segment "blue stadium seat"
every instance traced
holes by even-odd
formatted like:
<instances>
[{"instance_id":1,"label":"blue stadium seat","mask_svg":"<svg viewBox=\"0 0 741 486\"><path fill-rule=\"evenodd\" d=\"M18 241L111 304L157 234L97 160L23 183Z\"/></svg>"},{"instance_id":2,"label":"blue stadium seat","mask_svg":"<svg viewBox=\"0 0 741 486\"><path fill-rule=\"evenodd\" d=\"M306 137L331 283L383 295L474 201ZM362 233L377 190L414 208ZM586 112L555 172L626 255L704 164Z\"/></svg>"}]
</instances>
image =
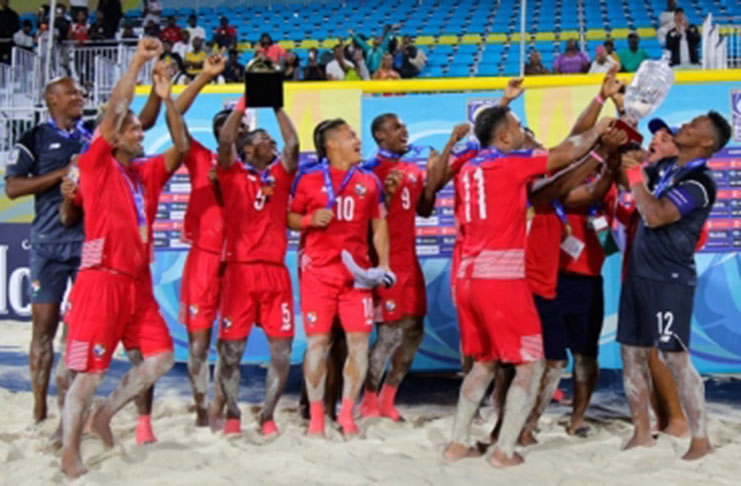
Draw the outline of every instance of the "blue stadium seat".
<instances>
[{"instance_id":1,"label":"blue stadium seat","mask_svg":"<svg viewBox=\"0 0 741 486\"><path fill-rule=\"evenodd\" d=\"M448 75L452 77L470 77L470 70L468 65L456 64L452 64L448 71Z\"/></svg>"}]
</instances>

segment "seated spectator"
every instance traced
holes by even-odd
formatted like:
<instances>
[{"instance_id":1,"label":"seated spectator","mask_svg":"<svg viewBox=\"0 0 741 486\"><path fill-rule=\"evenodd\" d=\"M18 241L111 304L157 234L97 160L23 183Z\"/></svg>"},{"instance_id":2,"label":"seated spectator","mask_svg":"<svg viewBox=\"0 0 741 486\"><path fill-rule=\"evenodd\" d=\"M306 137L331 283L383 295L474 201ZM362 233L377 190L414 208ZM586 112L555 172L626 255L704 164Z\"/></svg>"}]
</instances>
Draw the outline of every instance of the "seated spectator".
<instances>
[{"instance_id":1,"label":"seated spectator","mask_svg":"<svg viewBox=\"0 0 741 486\"><path fill-rule=\"evenodd\" d=\"M299 81L301 72L300 67L300 61L298 57L295 53L290 51L286 51L284 63L284 81Z\"/></svg>"},{"instance_id":2,"label":"seated spectator","mask_svg":"<svg viewBox=\"0 0 741 486\"><path fill-rule=\"evenodd\" d=\"M218 46L222 48L224 47L229 48L236 47L237 41L237 32L235 28L229 25L227 17L221 17L220 22L220 26L214 32L213 41L218 44Z\"/></svg>"},{"instance_id":3,"label":"seated spectator","mask_svg":"<svg viewBox=\"0 0 741 486\"><path fill-rule=\"evenodd\" d=\"M182 40L182 32L180 28L176 24L174 15L167 18L167 23L165 27L160 34L160 38L163 42L168 41L173 45L178 42Z\"/></svg>"},{"instance_id":4,"label":"seated spectator","mask_svg":"<svg viewBox=\"0 0 741 486\"><path fill-rule=\"evenodd\" d=\"M239 61L239 52L235 49L230 49L225 68L223 72L223 75L227 83L243 83L245 70Z\"/></svg>"},{"instance_id":5,"label":"seated spectator","mask_svg":"<svg viewBox=\"0 0 741 486\"><path fill-rule=\"evenodd\" d=\"M639 37L637 33L631 33L628 37L628 49L621 50L619 53L619 57L623 72L636 72L643 61L649 59L650 57L645 50L639 47Z\"/></svg>"},{"instance_id":6,"label":"seated spectator","mask_svg":"<svg viewBox=\"0 0 741 486\"><path fill-rule=\"evenodd\" d=\"M666 37L666 47L671 53L671 65L674 66L682 65L699 64L698 47L701 40L701 35L696 25L690 25L683 9L677 8L674 15L674 21L675 27L670 30Z\"/></svg>"},{"instance_id":7,"label":"seated spectator","mask_svg":"<svg viewBox=\"0 0 741 486\"><path fill-rule=\"evenodd\" d=\"M591 74L598 73L607 73L615 66L620 64L605 52L606 51L603 46L598 46L596 52L595 58L591 64L588 72Z\"/></svg>"},{"instance_id":8,"label":"seated spectator","mask_svg":"<svg viewBox=\"0 0 741 486\"><path fill-rule=\"evenodd\" d=\"M192 50L192 45L189 32L187 29L182 31L181 36L181 40L173 44L173 52L177 53L184 59L186 54Z\"/></svg>"},{"instance_id":9,"label":"seated spectator","mask_svg":"<svg viewBox=\"0 0 741 486\"><path fill-rule=\"evenodd\" d=\"M70 10L70 14L73 19L78 19L78 12L83 12L86 18L88 14L88 0L69 0Z\"/></svg>"},{"instance_id":10,"label":"seated spectator","mask_svg":"<svg viewBox=\"0 0 741 486\"><path fill-rule=\"evenodd\" d=\"M256 48L256 54L263 54L273 62L277 64L282 62L286 55L286 50L274 43L271 37L268 33L262 33L260 39L259 44Z\"/></svg>"},{"instance_id":11,"label":"seated spectator","mask_svg":"<svg viewBox=\"0 0 741 486\"><path fill-rule=\"evenodd\" d=\"M354 64L346 59L345 60L343 45L339 44L333 48L334 59L326 65L326 79L333 81L344 81L347 73L355 68Z\"/></svg>"},{"instance_id":12,"label":"seated spectator","mask_svg":"<svg viewBox=\"0 0 741 486\"><path fill-rule=\"evenodd\" d=\"M191 78L195 78L202 70L204 62L207 56L206 52L203 48L203 39L197 37L193 39L193 47L190 52L186 53L184 65L187 73Z\"/></svg>"},{"instance_id":13,"label":"seated spectator","mask_svg":"<svg viewBox=\"0 0 741 486\"><path fill-rule=\"evenodd\" d=\"M185 75L186 73L184 62L183 58L177 53L173 51L173 44L168 40L163 40L162 43L163 51L159 59L165 61L171 68L171 73L173 78L177 78L181 75Z\"/></svg>"},{"instance_id":14,"label":"seated spectator","mask_svg":"<svg viewBox=\"0 0 741 486\"><path fill-rule=\"evenodd\" d=\"M364 39L350 30L349 33L353 40L357 44L363 49L367 66L370 73L374 73L380 68L384 56L388 51L390 41L393 36L390 25L387 25L384 30L383 35L374 37L372 46Z\"/></svg>"},{"instance_id":15,"label":"seated spectator","mask_svg":"<svg viewBox=\"0 0 741 486\"><path fill-rule=\"evenodd\" d=\"M667 0L667 8L659 14L659 27L656 32L658 41L662 47L666 47L666 40L667 34L676 26L674 21L676 6L676 0Z\"/></svg>"},{"instance_id":16,"label":"seated spectator","mask_svg":"<svg viewBox=\"0 0 741 486\"><path fill-rule=\"evenodd\" d=\"M307 65L304 69L304 74L303 79L307 81L320 81L326 79L325 68L319 61L319 54L317 48L310 48L308 52Z\"/></svg>"},{"instance_id":17,"label":"seated spectator","mask_svg":"<svg viewBox=\"0 0 741 486\"><path fill-rule=\"evenodd\" d=\"M9 0L0 0L0 62L11 63L11 57L12 44L11 40L15 33L21 28L19 15L9 5Z\"/></svg>"},{"instance_id":18,"label":"seated spectator","mask_svg":"<svg viewBox=\"0 0 741 486\"><path fill-rule=\"evenodd\" d=\"M191 14L188 19L188 26L183 30L183 34L188 31L189 39L192 39L196 37L206 38L206 33L204 28L197 25L197 17L195 14ZM190 42L189 43L189 47L191 47Z\"/></svg>"},{"instance_id":19,"label":"seated spectator","mask_svg":"<svg viewBox=\"0 0 741 486\"><path fill-rule=\"evenodd\" d=\"M373 74L373 80L391 80L400 79L399 73L393 69L393 56L388 51L383 55L381 63L377 70Z\"/></svg>"},{"instance_id":20,"label":"seated spectator","mask_svg":"<svg viewBox=\"0 0 741 486\"><path fill-rule=\"evenodd\" d=\"M144 0L144 4L142 24L146 26L150 20L159 27L161 22L161 18L162 6L158 0Z\"/></svg>"},{"instance_id":21,"label":"seated spectator","mask_svg":"<svg viewBox=\"0 0 741 486\"><path fill-rule=\"evenodd\" d=\"M100 9L97 13L96 20L89 28L87 33L89 40L94 41L101 41L107 39L107 29L105 24L104 13Z\"/></svg>"},{"instance_id":22,"label":"seated spectator","mask_svg":"<svg viewBox=\"0 0 741 486\"><path fill-rule=\"evenodd\" d=\"M525 75L540 75L549 74L550 72L542 63L542 57L538 50L532 49L529 56L529 62L525 66Z\"/></svg>"},{"instance_id":23,"label":"seated spectator","mask_svg":"<svg viewBox=\"0 0 741 486\"><path fill-rule=\"evenodd\" d=\"M554 62L554 73L559 74L570 74L587 72L589 65L589 59L587 55L579 50L574 39L569 39L567 42L565 51L557 56Z\"/></svg>"},{"instance_id":24,"label":"seated spectator","mask_svg":"<svg viewBox=\"0 0 741 486\"><path fill-rule=\"evenodd\" d=\"M83 10L78 10L75 23L71 27L69 33L69 39L75 41L79 44L82 44L88 40L89 40L88 31L90 26L87 23L87 16Z\"/></svg>"},{"instance_id":25,"label":"seated spectator","mask_svg":"<svg viewBox=\"0 0 741 486\"><path fill-rule=\"evenodd\" d=\"M616 51L615 52L614 44L613 40L609 39L607 39L603 44L604 47L607 54L615 60L615 61L620 62L620 58Z\"/></svg>"},{"instance_id":26,"label":"seated spectator","mask_svg":"<svg viewBox=\"0 0 741 486\"><path fill-rule=\"evenodd\" d=\"M145 25L144 30L144 34L145 36L154 37L159 37L160 32L160 28L158 24L155 24L153 20L149 20Z\"/></svg>"},{"instance_id":27,"label":"seated spectator","mask_svg":"<svg viewBox=\"0 0 741 486\"><path fill-rule=\"evenodd\" d=\"M134 30L133 24L129 22L124 22L122 29L117 35L117 39L122 40L126 40L137 39L138 37Z\"/></svg>"},{"instance_id":28,"label":"seated spectator","mask_svg":"<svg viewBox=\"0 0 741 486\"><path fill-rule=\"evenodd\" d=\"M411 37L409 35L405 35L402 39L402 44L398 50L401 54L400 58L401 62L398 71L401 77L406 79L416 77L420 73L422 68L426 62L426 54L420 49L413 45Z\"/></svg>"},{"instance_id":29,"label":"seated spectator","mask_svg":"<svg viewBox=\"0 0 741 486\"><path fill-rule=\"evenodd\" d=\"M13 35L13 42L15 46L24 48L30 50L32 50L34 46L34 38L32 34L32 23L28 20L24 20L22 25L22 29L17 32Z\"/></svg>"}]
</instances>

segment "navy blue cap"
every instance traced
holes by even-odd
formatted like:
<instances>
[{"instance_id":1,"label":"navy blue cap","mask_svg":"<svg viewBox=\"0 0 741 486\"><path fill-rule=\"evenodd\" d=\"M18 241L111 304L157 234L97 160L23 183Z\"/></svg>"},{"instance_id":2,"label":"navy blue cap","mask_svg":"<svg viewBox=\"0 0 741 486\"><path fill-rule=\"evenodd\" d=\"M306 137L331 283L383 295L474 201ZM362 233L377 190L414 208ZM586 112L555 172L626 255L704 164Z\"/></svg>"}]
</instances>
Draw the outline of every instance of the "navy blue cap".
<instances>
[{"instance_id":1,"label":"navy blue cap","mask_svg":"<svg viewBox=\"0 0 741 486\"><path fill-rule=\"evenodd\" d=\"M662 129L668 130L672 135L676 135L680 128L675 126L670 126L663 120L659 118L655 118L650 120L648 124L649 131L653 134Z\"/></svg>"}]
</instances>

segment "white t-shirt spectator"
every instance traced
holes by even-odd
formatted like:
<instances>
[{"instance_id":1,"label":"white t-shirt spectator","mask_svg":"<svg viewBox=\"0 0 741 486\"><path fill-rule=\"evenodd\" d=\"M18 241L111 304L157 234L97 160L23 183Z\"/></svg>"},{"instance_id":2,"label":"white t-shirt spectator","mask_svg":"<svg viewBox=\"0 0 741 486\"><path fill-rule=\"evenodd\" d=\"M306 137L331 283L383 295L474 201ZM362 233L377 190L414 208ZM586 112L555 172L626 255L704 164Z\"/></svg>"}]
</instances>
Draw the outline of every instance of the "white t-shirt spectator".
<instances>
[{"instance_id":1,"label":"white t-shirt spectator","mask_svg":"<svg viewBox=\"0 0 741 486\"><path fill-rule=\"evenodd\" d=\"M592 61L588 72L589 74L600 73L607 73L617 62L613 57L608 55L605 62L603 64L599 64L596 60Z\"/></svg>"},{"instance_id":2,"label":"white t-shirt spectator","mask_svg":"<svg viewBox=\"0 0 741 486\"><path fill-rule=\"evenodd\" d=\"M83 8L88 8L88 0L69 0L69 3L70 7Z\"/></svg>"},{"instance_id":3,"label":"white t-shirt spectator","mask_svg":"<svg viewBox=\"0 0 741 486\"><path fill-rule=\"evenodd\" d=\"M669 31L675 28L675 24L674 19L675 13L672 11L665 11L660 13L659 20L659 24L660 26L657 30L657 38L661 46L665 48L666 41L666 37Z\"/></svg>"},{"instance_id":4,"label":"white t-shirt spectator","mask_svg":"<svg viewBox=\"0 0 741 486\"><path fill-rule=\"evenodd\" d=\"M23 30L18 30L13 36L13 41L15 45L20 47L27 48L33 48L34 44L34 38L31 36L24 33Z\"/></svg>"},{"instance_id":5,"label":"white t-shirt spectator","mask_svg":"<svg viewBox=\"0 0 741 486\"><path fill-rule=\"evenodd\" d=\"M187 44L181 41L179 41L173 45L172 50L173 52L178 54L183 59L185 59L186 54L192 50L192 45L189 43Z\"/></svg>"},{"instance_id":6,"label":"white t-shirt spectator","mask_svg":"<svg viewBox=\"0 0 741 486\"><path fill-rule=\"evenodd\" d=\"M192 47L192 41L195 37L199 37L205 40L206 38L206 33L205 29L197 25L196 27L192 27L188 26L183 29L188 31L190 35L189 38L190 47Z\"/></svg>"},{"instance_id":7,"label":"white t-shirt spectator","mask_svg":"<svg viewBox=\"0 0 741 486\"><path fill-rule=\"evenodd\" d=\"M337 59L334 59L326 65L326 74L329 79L337 80L341 81L345 79L346 73L341 67ZM345 66L348 68L355 68L354 64L350 61L344 59Z\"/></svg>"}]
</instances>

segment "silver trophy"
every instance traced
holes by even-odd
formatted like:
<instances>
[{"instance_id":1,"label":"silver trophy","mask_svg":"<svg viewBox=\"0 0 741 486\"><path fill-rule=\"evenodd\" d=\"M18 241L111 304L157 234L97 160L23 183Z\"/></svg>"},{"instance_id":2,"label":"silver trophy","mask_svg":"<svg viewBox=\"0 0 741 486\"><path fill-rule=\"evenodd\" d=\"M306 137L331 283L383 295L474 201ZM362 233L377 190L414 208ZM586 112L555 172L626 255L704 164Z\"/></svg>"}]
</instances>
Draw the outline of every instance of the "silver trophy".
<instances>
[{"instance_id":1,"label":"silver trophy","mask_svg":"<svg viewBox=\"0 0 741 486\"><path fill-rule=\"evenodd\" d=\"M625 113L636 122L654 112L664 101L675 79L674 73L667 59L663 58L659 60L647 60L642 62L626 91L624 102Z\"/></svg>"}]
</instances>

